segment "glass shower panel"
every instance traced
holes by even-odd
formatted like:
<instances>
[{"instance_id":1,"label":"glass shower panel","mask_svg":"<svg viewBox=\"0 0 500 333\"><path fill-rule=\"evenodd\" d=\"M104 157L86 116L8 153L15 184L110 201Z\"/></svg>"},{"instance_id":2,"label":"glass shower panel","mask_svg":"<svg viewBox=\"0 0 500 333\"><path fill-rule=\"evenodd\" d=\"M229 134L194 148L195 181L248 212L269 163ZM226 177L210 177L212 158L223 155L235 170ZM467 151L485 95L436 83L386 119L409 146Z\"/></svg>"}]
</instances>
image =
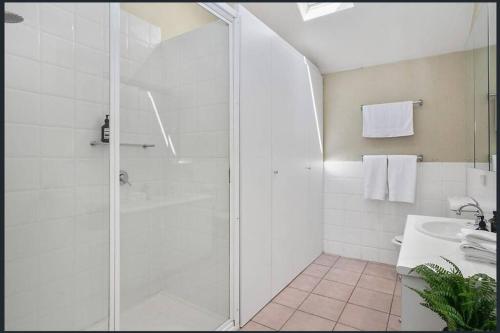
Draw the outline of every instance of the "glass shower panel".
<instances>
[{"instance_id":1,"label":"glass shower panel","mask_svg":"<svg viewBox=\"0 0 500 333\"><path fill-rule=\"evenodd\" d=\"M123 3L121 7L120 165L123 183L120 188L121 222L120 277L121 289L120 330L213 330L229 319L229 79L229 30L226 24L197 4L177 3Z\"/></svg>"},{"instance_id":2,"label":"glass shower panel","mask_svg":"<svg viewBox=\"0 0 500 333\"><path fill-rule=\"evenodd\" d=\"M5 289L5 330L83 330L107 328L109 301L109 153L107 145L91 146L90 141L99 139L100 127L109 108L109 42L109 4L69 3L5 3L5 10L18 15L17 24L5 18Z\"/></svg>"}]
</instances>

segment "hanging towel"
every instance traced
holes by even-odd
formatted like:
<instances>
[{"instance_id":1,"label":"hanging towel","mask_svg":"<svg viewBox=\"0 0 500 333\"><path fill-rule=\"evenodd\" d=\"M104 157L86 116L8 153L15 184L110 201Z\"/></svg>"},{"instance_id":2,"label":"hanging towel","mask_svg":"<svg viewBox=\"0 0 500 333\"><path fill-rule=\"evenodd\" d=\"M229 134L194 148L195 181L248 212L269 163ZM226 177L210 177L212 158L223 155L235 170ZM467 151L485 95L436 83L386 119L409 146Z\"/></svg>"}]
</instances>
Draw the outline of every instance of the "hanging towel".
<instances>
[{"instance_id":1,"label":"hanging towel","mask_svg":"<svg viewBox=\"0 0 500 333\"><path fill-rule=\"evenodd\" d=\"M404 102L399 102L382 104L366 105L362 106L363 120L363 137L375 138L409 136L414 134L413 125L413 101L406 101Z\"/></svg>"},{"instance_id":2,"label":"hanging towel","mask_svg":"<svg viewBox=\"0 0 500 333\"><path fill-rule=\"evenodd\" d=\"M417 155L388 155L388 183L389 201L396 201L401 202L414 203L415 199L416 186L417 162Z\"/></svg>"},{"instance_id":3,"label":"hanging towel","mask_svg":"<svg viewBox=\"0 0 500 333\"><path fill-rule=\"evenodd\" d=\"M385 200L386 195L387 191L387 155L364 155L363 158L363 168L364 190L364 198L369 199L381 200Z\"/></svg>"}]
</instances>

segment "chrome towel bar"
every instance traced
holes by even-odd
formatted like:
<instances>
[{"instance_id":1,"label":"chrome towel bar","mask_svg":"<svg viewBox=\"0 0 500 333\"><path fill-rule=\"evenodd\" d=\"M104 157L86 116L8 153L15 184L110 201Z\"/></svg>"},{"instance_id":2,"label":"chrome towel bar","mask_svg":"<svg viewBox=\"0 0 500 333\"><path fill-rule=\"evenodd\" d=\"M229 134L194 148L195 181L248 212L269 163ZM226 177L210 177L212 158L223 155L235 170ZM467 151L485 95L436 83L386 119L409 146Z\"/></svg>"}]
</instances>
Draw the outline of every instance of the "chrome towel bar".
<instances>
[{"instance_id":1,"label":"chrome towel bar","mask_svg":"<svg viewBox=\"0 0 500 333\"><path fill-rule=\"evenodd\" d=\"M423 156L424 155L421 154L417 155L417 162L423 162ZM384 154L370 154L373 155L386 155ZM361 155L362 160L364 159L362 158L366 155ZM392 154L387 154L387 156L388 156ZM407 154L410 155L412 154ZM392 155L394 155L393 153Z\"/></svg>"},{"instance_id":2,"label":"chrome towel bar","mask_svg":"<svg viewBox=\"0 0 500 333\"><path fill-rule=\"evenodd\" d=\"M423 105L423 101L424 100L420 99L416 101L412 101L413 104L416 105L422 106ZM366 105L361 105L360 107L361 111L363 110L363 106L364 106Z\"/></svg>"}]
</instances>

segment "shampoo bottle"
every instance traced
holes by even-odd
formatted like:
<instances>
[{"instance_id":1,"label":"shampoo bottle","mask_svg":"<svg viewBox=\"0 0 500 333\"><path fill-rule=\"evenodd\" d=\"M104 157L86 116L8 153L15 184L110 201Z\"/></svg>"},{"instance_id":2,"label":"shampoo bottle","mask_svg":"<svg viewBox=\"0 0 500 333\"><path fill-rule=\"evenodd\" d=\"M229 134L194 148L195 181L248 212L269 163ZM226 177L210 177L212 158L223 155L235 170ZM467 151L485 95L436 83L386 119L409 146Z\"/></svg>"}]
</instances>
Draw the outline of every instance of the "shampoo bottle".
<instances>
[{"instance_id":1,"label":"shampoo bottle","mask_svg":"<svg viewBox=\"0 0 500 333\"><path fill-rule=\"evenodd\" d=\"M104 125L101 126L101 141L105 143L109 143L110 132L109 121L109 115L106 115L105 122L104 120Z\"/></svg>"}]
</instances>

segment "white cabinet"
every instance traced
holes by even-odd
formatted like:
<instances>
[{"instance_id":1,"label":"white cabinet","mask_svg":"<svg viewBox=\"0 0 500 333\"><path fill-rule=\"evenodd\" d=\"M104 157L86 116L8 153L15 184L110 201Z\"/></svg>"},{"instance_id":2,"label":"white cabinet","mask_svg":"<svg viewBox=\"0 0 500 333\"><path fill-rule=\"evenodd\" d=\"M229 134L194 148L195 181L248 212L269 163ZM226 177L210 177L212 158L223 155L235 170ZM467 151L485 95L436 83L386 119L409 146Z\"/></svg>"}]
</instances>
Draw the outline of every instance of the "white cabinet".
<instances>
[{"instance_id":1,"label":"white cabinet","mask_svg":"<svg viewBox=\"0 0 500 333\"><path fill-rule=\"evenodd\" d=\"M241 24L240 101L240 309L241 324L245 323L274 296L278 293L317 256L322 252L322 209L323 163L321 146L322 102L322 78L315 66L307 62L304 57L270 29L240 6Z\"/></svg>"}]
</instances>

